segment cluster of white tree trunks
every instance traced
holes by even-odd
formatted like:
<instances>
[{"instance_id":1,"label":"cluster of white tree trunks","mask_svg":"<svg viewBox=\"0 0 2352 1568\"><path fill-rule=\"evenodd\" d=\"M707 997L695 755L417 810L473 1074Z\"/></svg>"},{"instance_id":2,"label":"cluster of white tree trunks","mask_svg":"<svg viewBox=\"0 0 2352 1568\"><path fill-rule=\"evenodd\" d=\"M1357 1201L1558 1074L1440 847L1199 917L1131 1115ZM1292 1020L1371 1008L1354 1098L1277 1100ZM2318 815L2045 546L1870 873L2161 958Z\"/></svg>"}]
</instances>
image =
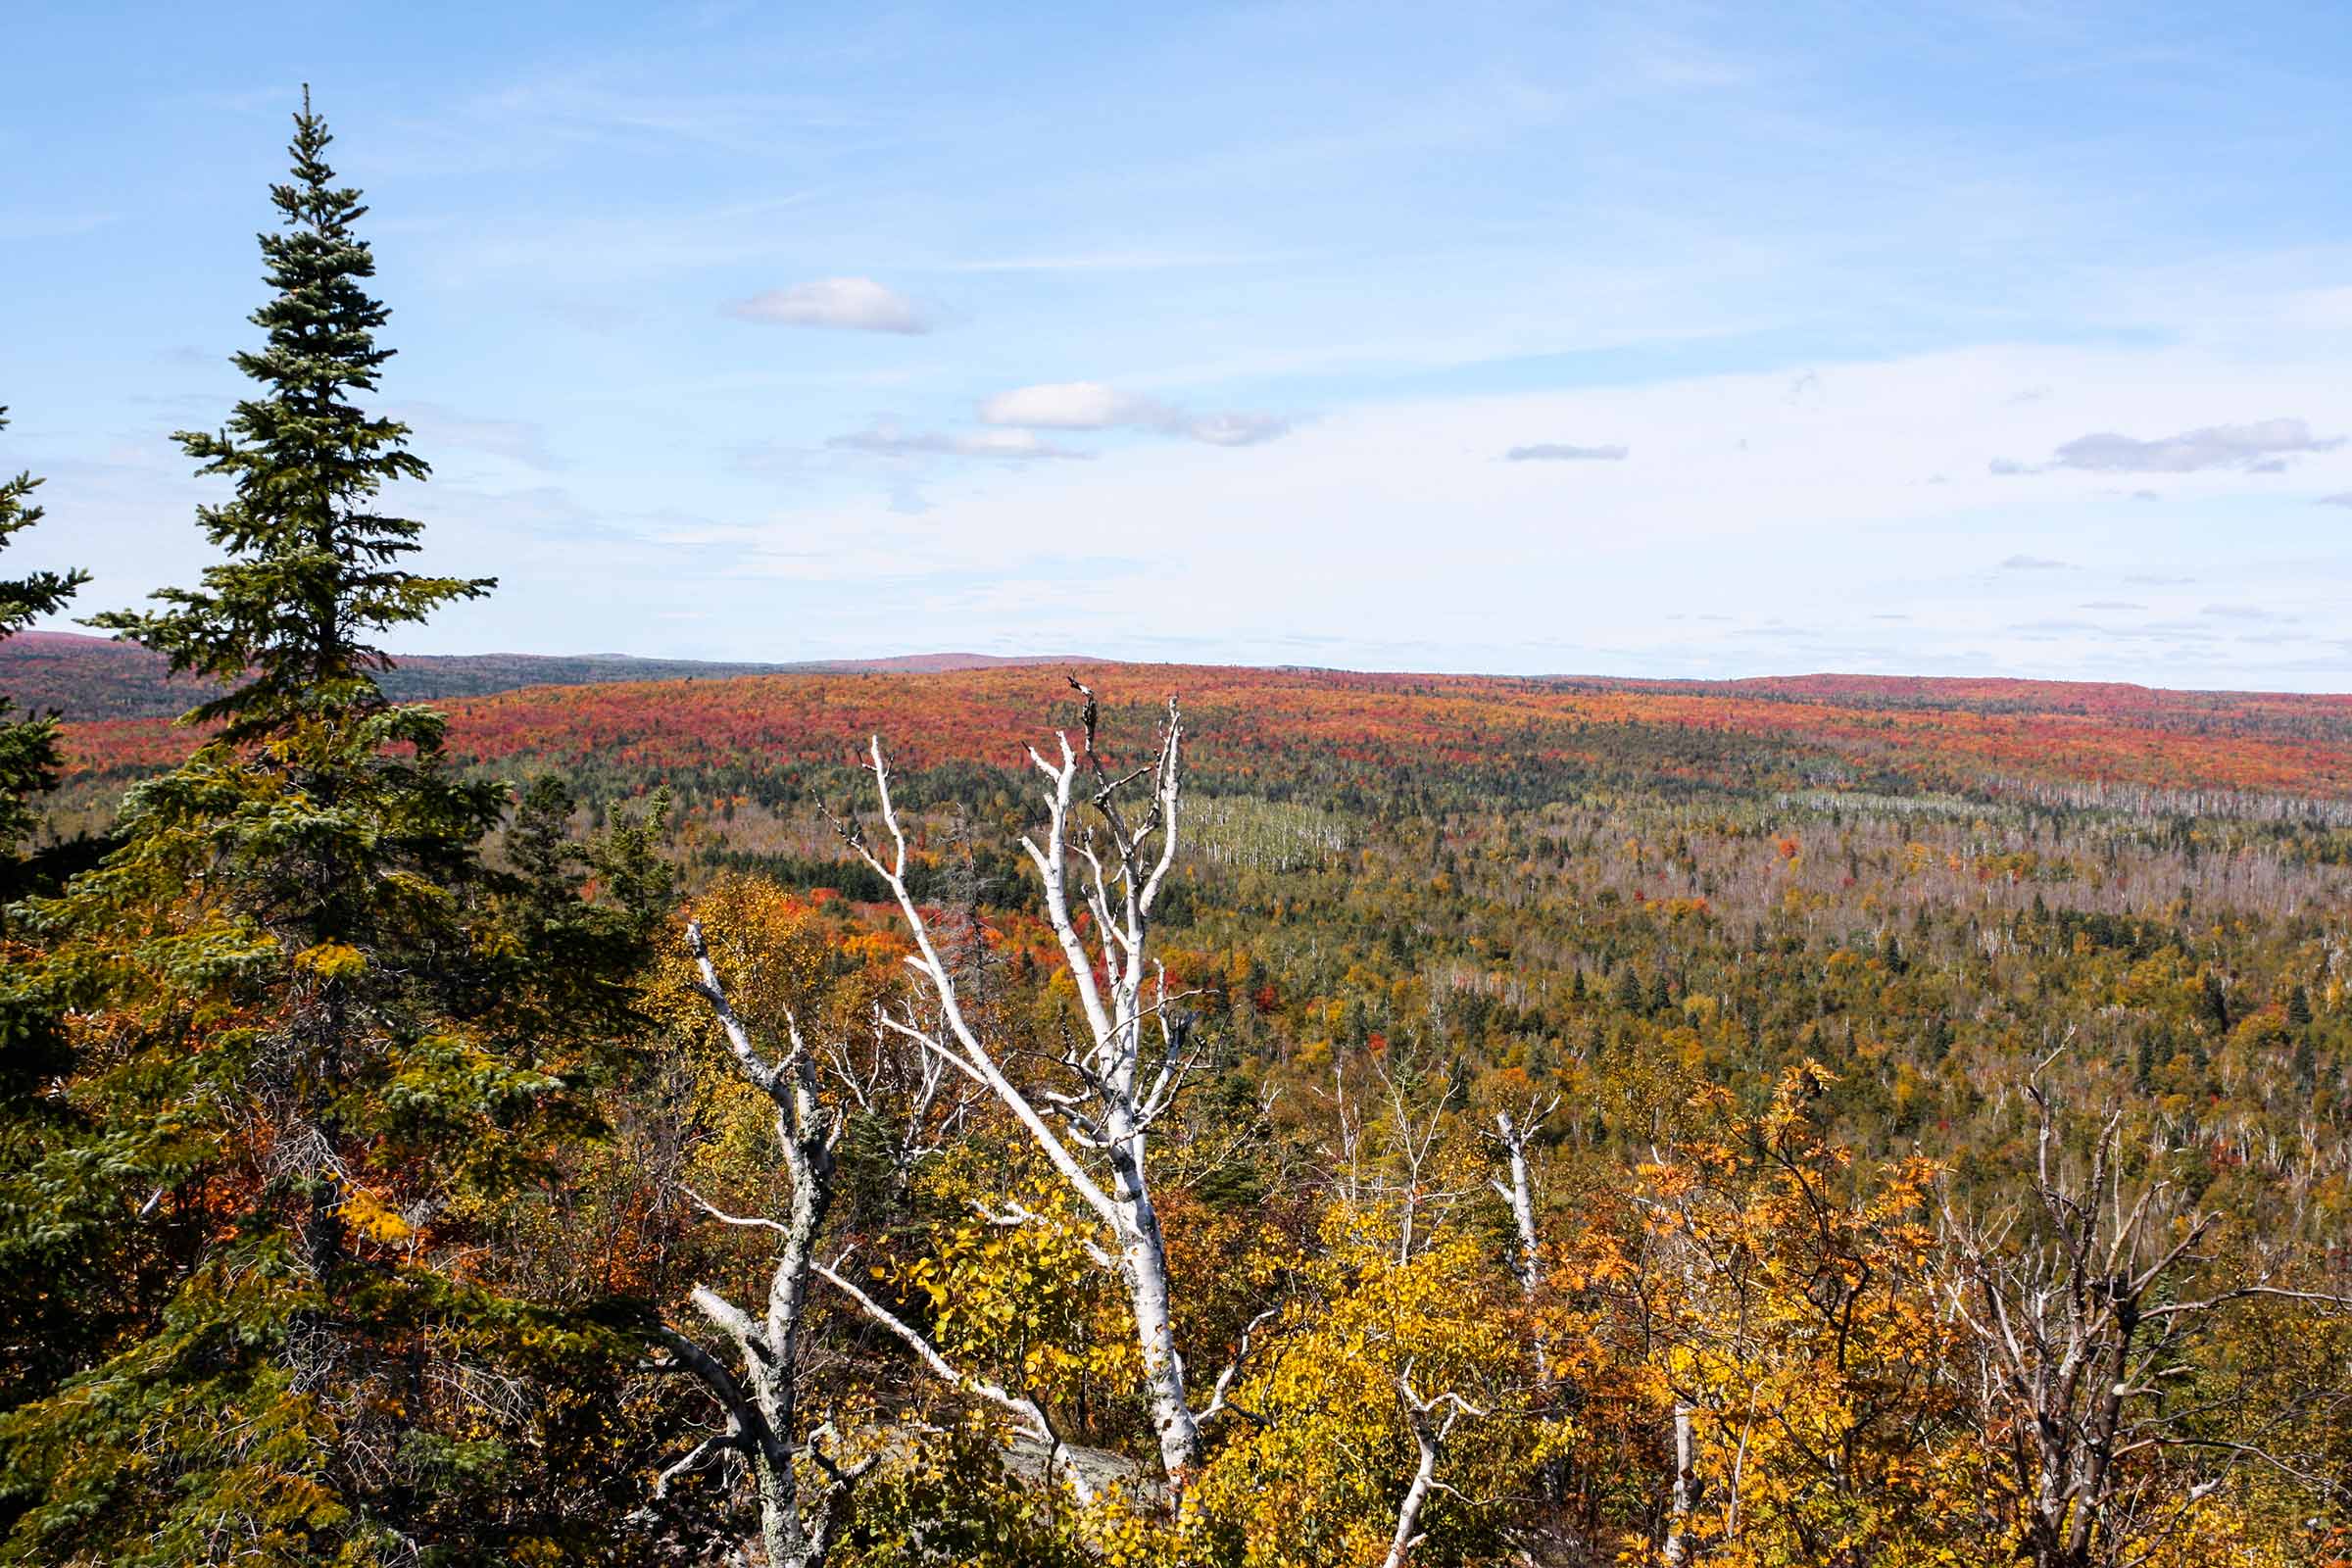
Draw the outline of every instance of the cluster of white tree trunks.
<instances>
[{"instance_id":1,"label":"cluster of white tree trunks","mask_svg":"<svg viewBox=\"0 0 2352 1568\"><path fill-rule=\"evenodd\" d=\"M1116 773L1099 746L1096 702L1081 686L1086 705L1079 745L1060 735L1056 760L1029 753L1045 784L1046 827L1022 843L1041 879L1044 908L1076 990L1088 1034L1056 1063L1064 1082L1015 1084L997 1047L972 1025L954 968L908 887L909 850L879 738L868 749L885 852L878 852L855 817L840 824L845 843L890 886L914 946L915 998L875 1017L878 1031L920 1054L922 1087L905 1127L902 1167L921 1154L915 1140L945 1072L958 1075L1008 1111L1102 1231L1090 1254L1115 1274L1128 1299L1168 1505L1176 1506L1201 1456L1201 1424L1222 1411L1240 1357L1200 1396L1189 1385L1171 1327L1174 1285L1151 1183L1150 1139L1200 1058L1200 1049L1150 950L1152 913L1179 852L1183 725L1172 701L1151 763ZM767 1303L758 1317L700 1286L691 1300L734 1348L733 1364L678 1330L665 1331L666 1366L694 1374L716 1398L726 1424L662 1476L657 1496L680 1474L717 1460L747 1466L759 1495L763 1543L771 1564L821 1568L850 1491L865 1467L837 1464L828 1428L807 1426L798 1407L802 1324L811 1281L822 1279L907 1348L932 1375L1005 1411L1022 1434L1047 1445L1050 1470L1083 1493L1089 1489L1042 1405L956 1365L921 1333L814 1251L832 1200L833 1152L844 1123L816 1098L815 1059L793 1019L784 1021L793 1048L782 1061L765 1060L734 1010L698 928L688 932L701 982L741 1075L776 1103L776 1133L793 1188L788 1217L735 1216L688 1192L688 1199L722 1223L767 1229L779 1237ZM851 1101L871 1108L867 1083L837 1045L827 1052ZM800 1494L793 1461L807 1458L827 1481L813 1499ZM1014 1225L1034 1218L1016 1205L989 1217Z\"/></svg>"}]
</instances>

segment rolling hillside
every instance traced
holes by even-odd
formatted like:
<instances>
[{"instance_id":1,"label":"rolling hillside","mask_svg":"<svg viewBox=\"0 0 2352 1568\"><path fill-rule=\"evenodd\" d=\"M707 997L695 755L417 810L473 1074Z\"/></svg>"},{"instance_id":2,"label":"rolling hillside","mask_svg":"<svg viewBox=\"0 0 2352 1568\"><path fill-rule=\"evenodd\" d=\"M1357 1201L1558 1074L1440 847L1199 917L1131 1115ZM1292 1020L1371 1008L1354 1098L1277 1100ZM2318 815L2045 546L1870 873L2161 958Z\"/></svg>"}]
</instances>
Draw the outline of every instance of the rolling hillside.
<instances>
[{"instance_id":1,"label":"rolling hillside","mask_svg":"<svg viewBox=\"0 0 2352 1568\"><path fill-rule=\"evenodd\" d=\"M1079 669L1113 707L1139 708L1180 694L1202 767L1243 776L1278 776L1338 764L1401 778L1468 769L1488 777L1563 774L1631 787L1673 782L1741 788L1928 791L2113 798L2164 809L2241 810L2266 802L2352 803L2352 697L2178 692L2113 685L1825 675L1719 683L1498 678L1044 661L953 670L786 672L628 681L618 662L548 661L596 668L574 685L544 684L482 695L432 693L451 715L458 753L495 767L539 761L621 783L661 775L722 791L785 764L844 762L869 733L882 732L910 763L1018 764L1022 746L1069 717L1062 669ZM69 748L80 775L123 776L180 755L188 740L157 718L70 724ZM443 677L431 661L402 672L419 682ZM461 660L466 678L489 678Z\"/></svg>"}]
</instances>

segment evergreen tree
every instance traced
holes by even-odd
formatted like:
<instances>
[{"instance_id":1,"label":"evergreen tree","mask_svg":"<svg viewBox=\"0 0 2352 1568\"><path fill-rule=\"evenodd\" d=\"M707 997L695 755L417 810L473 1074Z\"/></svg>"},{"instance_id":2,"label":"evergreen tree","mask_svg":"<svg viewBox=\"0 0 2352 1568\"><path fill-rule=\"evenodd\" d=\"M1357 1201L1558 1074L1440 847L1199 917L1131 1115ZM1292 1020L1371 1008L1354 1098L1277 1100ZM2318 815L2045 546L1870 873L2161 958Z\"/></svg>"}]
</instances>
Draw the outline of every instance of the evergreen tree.
<instances>
[{"instance_id":1,"label":"evergreen tree","mask_svg":"<svg viewBox=\"0 0 2352 1568\"><path fill-rule=\"evenodd\" d=\"M2307 1027L2314 1020L2308 994L2304 986L2298 983L2290 991L2285 1006L2285 1018L2289 1026L2299 1029Z\"/></svg>"},{"instance_id":2,"label":"evergreen tree","mask_svg":"<svg viewBox=\"0 0 2352 1568\"><path fill-rule=\"evenodd\" d=\"M0 1428L11 1560L134 1564L454 1561L573 1556L590 1548L520 1485L550 1399L489 1409L471 1392L493 1383L592 1376L605 1339L508 1296L466 1258L500 1208L594 1124L588 1096L633 1025L626 983L644 953L665 888L642 824L583 853L562 843L569 798L536 791L500 870L481 852L511 801L505 785L460 779L448 765L439 714L389 706L372 679L383 656L364 640L488 583L414 576L387 564L416 545L416 525L367 510L383 481L423 475L397 423L366 416L348 397L373 387L383 309L358 287L372 266L349 225L364 211L320 160L329 138L305 97L293 146L295 181L273 192L290 233L263 237L276 297L258 315L270 347L238 361L271 394L239 405L227 436L183 438L206 471L235 476L237 500L200 513L201 526L232 558L159 613L103 620L195 670L244 683L190 716L227 721L185 764L131 791L105 862L25 909L42 955L7 984L14 1001L78 1013L80 1049L55 1097L74 1118L39 1138L11 1139L0 1174L0 1264L58 1249L110 1257L74 1364L28 1373ZM618 900L592 906L579 894L590 861Z\"/></svg>"},{"instance_id":3,"label":"evergreen tree","mask_svg":"<svg viewBox=\"0 0 2352 1568\"><path fill-rule=\"evenodd\" d=\"M54 714L32 714L13 719L16 710L4 695L0 695L0 858L11 855L32 823L28 798L53 786L58 766ZM39 616L59 611L89 578L86 572L38 571L16 579L0 579L0 641L12 637ZM45 513L29 499L43 481L24 471L0 481L0 549L5 549L19 533L39 521ZM7 427L7 409L0 406L0 431Z\"/></svg>"},{"instance_id":4,"label":"evergreen tree","mask_svg":"<svg viewBox=\"0 0 2352 1568\"><path fill-rule=\"evenodd\" d=\"M301 715L382 705L374 674L390 662L371 635L424 618L442 603L481 596L496 580L423 576L395 564L418 549L419 522L373 510L387 482L425 479L429 466L407 450L408 425L361 411L352 397L376 391L379 369L395 353L373 339L390 313L363 287L375 271L370 248L353 229L366 211L358 190L339 186L323 155L332 140L306 88L291 148L293 180L271 187L284 231L259 235L272 298L249 318L268 334L263 350L234 355L236 368L266 390L237 404L221 432L181 431L174 437L205 473L234 479L234 499L199 509L200 526L230 559L206 569L203 588L163 590L159 612L103 613L90 621L170 656L173 668L241 683L188 715L199 721L226 720L229 739L245 739L278 730Z\"/></svg>"},{"instance_id":5,"label":"evergreen tree","mask_svg":"<svg viewBox=\"0 0 2352 1568\"><path fill-rule=\"evenodd\" d=\"M1644 993L1638 973L1631 964L1619 972L1612 996L1612 1003L1617 1010L1631 1014L1639 1014L1643 1008Z\"/></svg>"},{"instance_id":6,"label":"evergreen tree","mask_svg":"<svg viewBox=\"0 0 2352 1568\"><path fill-rule=\"evenodd\" d=\"M2227 994L2220 979L2208 970L2202 976L2199 1004L2199 1012L2211 1031L2218 1036L2228 1033L2231 1020Z\"/></svg>"},{"instance_id":7,"label":"evergreen tree","mask_svg":"<svg viewBox=\"0 0 2352 1568\"><path fill-rule=\"evenodd\" d=\"M112 1248L75 1250L60 1235L11 1247L19 1232L0 1230L0 1280L43 1283L47 1289L0 1290L0 1409L22 1396L24 1390L52 1385L65 1363L58 1355L76 1343L77 1312L66 1305L74 1293L59 1288L74 1280L102 1285L102 1269L122 1262ZM21 857L19 849L33 820L31 798L53 786L59 765L55 714L28 713L24 716L0 695L0 970L17 966L33 956L6 906L32 883L50 880L35 857ZM47 1001L0 987L0 1152L39 1143L70 1123L40 1091L71 1060L62 1009ZM64 606L88 578L86 571L39 571L0 582L0 642ZM0 481L0 550L43 517L43 510L29 499L42 481L26 471Z\"/></svg>"}]
</instances>

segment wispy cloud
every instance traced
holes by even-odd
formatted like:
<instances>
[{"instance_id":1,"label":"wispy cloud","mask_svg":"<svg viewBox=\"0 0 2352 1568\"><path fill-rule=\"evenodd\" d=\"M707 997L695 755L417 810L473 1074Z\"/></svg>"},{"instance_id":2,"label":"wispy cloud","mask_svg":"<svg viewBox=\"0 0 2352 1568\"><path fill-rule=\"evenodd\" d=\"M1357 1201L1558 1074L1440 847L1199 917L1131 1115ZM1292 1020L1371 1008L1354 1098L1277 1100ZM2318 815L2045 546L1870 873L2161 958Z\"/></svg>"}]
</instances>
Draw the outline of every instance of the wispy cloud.
<instances>
[{"instance_id":1,"label":"wispy cloud","mask_svg":"<svg viewBox=\"0 0 2352 1568\"><path fill-rule=\"evenodd\" d=\"M405 127L409 160L428 167L497 167L556 160L652 140L738 156L770 157L791 134L806 138L876 138L886 133L882 122L854 103L824 96L711 90L709 81L682 83L669 92L655 87L643 62L633 60L526 78L457 102L439 116L421 117ZM266 107L282 107L285 96L270 94Z\"/></svg>"},{"instance_id":2,"label":"wispy cloud","mask_svg":"<svg viewBox=\"0 0 2352 1568\"><path fill-rule=\"evenodd\" d=\"M2352 509L2352 492L2343 492L2320 498L2317 504L2327 506Z\"/></svg>"},{"instance_id":3,"label":"wispy cloud","mask_svg":"<svg viewBox=\"0 0 2352 1568\"><path fill-rule=\"evenodd\" d=\"M2073 563L2064 561L2022 554L2014 554L1999 563L2000 569L2012 571L2034 571L2075 569Z\"/></svg>"},{"instance_id":4,"label":"wispy cloud","mask_svg":"<svg viewBox=\"0 0 2352 1568\"><path fill-rule=\"evenodd\" d=\"M1047 443L1029 430L1002 429L969 432L906 431L885 420L861 431L833 437L826 443L831 448L890 457L938 456L995 459L1012 462L1047 460L1087 460L1091 453Z\"/></svg>"},{"instance_id":5,"label":"wispy cloud","mask_svg":"<svg viewBox=\"0 0 2352 1568\"><path fill-rule=\"evenodd\" d=\"M1081 381L1028 385L990 397L980 405L979 416L984 424L1024 429L1092 430L1132 427L1226 447L1254 445L1280 437L1291 428L1291 420L1271 414L1242 411L1199 414L1161 401L1126 393L1102 382Z\"/></svg>"},{"instance_id":6,"label":"wispy cloud","mask_svg":"<svg viewBox=\"0 0 2352 1568\"><path fill-rule=\"evenodd\" d=\"M1993 475L2009 475L2064 469L2110 473L2182 473L2216 470L2267 473L2282 472L2294 458L2333 451L2345 445L2345 437L2317 437L2305 419L2280 417L2241 424L2208 426L2155 439L2140 439L2113 432L2093 432L2058 446L2048 464L2032 466L1997 458L1988 466Z\"/></svg>"},{"instance_id":7,"label":"wispy cloud","mask_svg":"<svg viewBox=\"0 0 2352 1568\"><path fill-rule=\"evenodd\" d=\"M1621 462L1630 455L1630 447L1620 444L1587 446L1562 443L1539 443L1512 447L1504 455L1505 460L1511 462L1548 462L1583 461Z\"/></svg>"},{"instance_id":8,"label":"wispy cloud","mask_svg":"<svg viewBox=\"0 0 2352 1568\"><path fill-rule=\"evenodd\" d=\"M727 306L727 315L750 321L899 334L923 334L933 329L929 316L913 301L874 279L862 277L832 277L801 283L779 290L771 290Z\"/></svg>"}]
</instances>

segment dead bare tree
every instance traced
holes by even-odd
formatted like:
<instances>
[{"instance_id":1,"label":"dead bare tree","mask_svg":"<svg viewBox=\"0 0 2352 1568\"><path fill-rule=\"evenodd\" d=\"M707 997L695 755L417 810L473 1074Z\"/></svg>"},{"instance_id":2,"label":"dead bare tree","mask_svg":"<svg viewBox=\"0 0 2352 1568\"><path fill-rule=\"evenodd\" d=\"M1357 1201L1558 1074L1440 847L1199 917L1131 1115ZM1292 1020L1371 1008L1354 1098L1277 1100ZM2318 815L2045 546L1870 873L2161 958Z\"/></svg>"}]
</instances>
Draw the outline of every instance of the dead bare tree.
<instances>
[{"instance_id":1,"label":"dead bare tree","mask_svg":"<svg viewBox=\"0 0 2352 1568\"><path fill-rule=\"evenodd\" d=\"M1417 1062L1394 1063L1386 1051L1362 1056L1371 1084L1352 1083L1345 1064L1334 1062L1332 1089L1319 1093L1333 1104L1336 1138L1322 1150L1331 1192L1362 1223L1394 1239L1395 1261L1401 1266L1417 1255L1477 1184L1439 1187L1438 1178L1454 1151L1448 1137L1458 1130L1451 1111L1452 1084L1442 1074L1425 1073ZM1361 1102L1372 1102L1369 1117Z\"/></svg>"},{"instance_id":2,"label":"dead bare tree","mask_svg":"<svg viewBox=\"0 0 2352 1568\"><path fill-rule=\"evenodd\" d=\"M1045 831L1020 841L1041 879L1045 910L1078 998L1087 1032L1051 1064L1062 1083L1014 1083L1003 1044L984 1038L960 997L956 972L908 887L909 849L879 737L868 748L887 852L878 853L854 816L838 824L849 847L890 887L917 952L906 959L930 1003L921 1018L909 1009L886 1015L886 1026L982 1088L1003 1104L1103 1231L1096 1257L1118 1276L1131 1306L1146 1397L1172 1503L1201 1457L1200 1422L1219 1402L1196 1403L1174 1340L1167 1251L1152 1191L1149 1153L1152 1129L1172 1107L1202 1052L1151 954L1152 918L1179 850L1183 729L1178 705L1171 699L1152 762L1115 772L1100 744L1096 696L1073 678L1084 703L1079 746L1061 731L1055 760L1031 748L1029 760L1047 783ZM828 1272L867 1313L950 1377L945 1361L888 1309ZM1044 1413L1024 1399L1026 1418L1042 1425ZM1140 786L1149 804L1131 805Z\"/></svg>"},{"instance_id":3,"label":"dead bare tree","mask_svg":"<svg viewBox=\"0 0 2352 1568\"><path fill-rule=\"evenodd\" d=\"M903 1203L910 1193L917 1167L948 1145L970 1112L974 1092L967 1083L949 1084L947 1063L929 1053L907 1051L877 1011L870 1035L860 1050L839 1040L822 1046L833 1082L877 1136L871 1145L858 1139L853 1126L852 1147L879 1153L889 1170L888 1197L893 1203Z\"/></svg>"},{"instance_id":4,"label":"dead bare tree","mask_svg":"<svg viewBox=\"0 0 2352 1568\"><path fill-rule=\"evenodd\" d=\"M844 1117L819 1103L814 1060L791 1012L783 1020L790 1051L779 1060L768 1060L735 1012L697 923L689 925L685 938L697 967L696 989L711 1006L739 1076L765 1096L774 1107L776 1138L791 1179L786 1218L729 1214L681 1184L682 1194L710 1216L731 1226L769 1231L778 1239L765 1301L758 1316L699 1283L689 1295L693 1305L733 1348L732 1363L684 1331L664 1324L658 1333L671 1359L656 1365L692 1374L718 1404L725 1425L661 1473L653 1490L658 1503L680 1475L716 1461L747 1468L759 1502L761 1543L770 1568L823 1568L858 1481L875 1462L871 1457L844 1466L827 1447L838 1439L828 1422L808 1428L802 1410L806 1319L810 1285L817 1272L815 1248L834 1198L835 1156ZM800 1465L804 1460L824 1478L814 1497L803 1497Z\"/></svg>"},{"instance_id":5,"label":"dead bare tree","mask_svg":"<svg viewBox=\"0 0 2352 1568\"><path fill-rule=\"evenodd\" d=\"M2222 1483L2222 1470L2238 1463L2264 1464L2325 1494L2335 1486L2267 1445L2267 1432L2246 1430L2227 1399L2195 1395L2193 1350L2228 1308L2295 1301L2341 1310L2345 1298L2284 1287L2267 1262L2238 1283L2200 1289L2201 1247L2221 1216L2189 1207L2166 1181L2129 1182L2122 1169L2120 1111L2095 1132L2085 1172L2063 1156L2061 1127L2037 1072L2025 1088L2036 1119L2036 1157L2031 1195L2019 1205L1986 1220L1944 1211L1954 1263L1946 1290L1951 1313L1976 1348L1976 1415L1991 1450L2005 1457L2026 1511L2025 1536L2034 1568L2101 1568L2137 1562Z\"/></svg>"}]
</instances>

